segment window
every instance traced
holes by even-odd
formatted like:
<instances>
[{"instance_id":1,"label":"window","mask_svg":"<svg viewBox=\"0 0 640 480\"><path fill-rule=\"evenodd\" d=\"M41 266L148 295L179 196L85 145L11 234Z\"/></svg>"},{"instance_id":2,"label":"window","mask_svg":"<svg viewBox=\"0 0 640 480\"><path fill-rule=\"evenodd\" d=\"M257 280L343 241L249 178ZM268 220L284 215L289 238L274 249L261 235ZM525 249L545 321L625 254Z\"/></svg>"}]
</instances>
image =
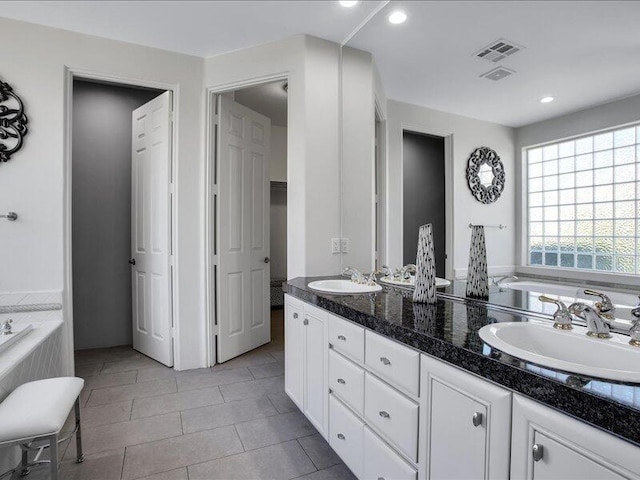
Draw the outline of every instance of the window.
<instances>
[{"instance_id":1,"label":"window","mask_svg":"<svg viewBox=\"0 0 640 480\"><path fill-rule=\"evenodd\" d=\"M640 274L640 231L638 212L640 205L640 126L627 127L526 150L527 192L528 266L557 267L627 274Z\"/></svg>"}]
</instances>

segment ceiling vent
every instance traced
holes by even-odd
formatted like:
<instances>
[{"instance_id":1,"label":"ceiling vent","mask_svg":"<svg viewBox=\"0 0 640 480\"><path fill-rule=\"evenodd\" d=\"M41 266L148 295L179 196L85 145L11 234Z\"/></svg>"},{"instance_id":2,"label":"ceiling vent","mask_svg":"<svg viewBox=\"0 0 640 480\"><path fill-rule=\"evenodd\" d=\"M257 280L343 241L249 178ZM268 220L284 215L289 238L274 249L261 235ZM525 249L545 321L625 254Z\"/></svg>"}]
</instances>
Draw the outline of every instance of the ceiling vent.
<instances>
[{"instance_id":1,"label":"ceiling vent","mask_svg":"<svg viewBox=\"0 0 640 480\"><path fill-rule=\"evenodd\" d=\"M525 48L513 42L503 39L498 39L473 54L478 58L483 59L496 63L510 56Z\"/></svg>"},{"instance_id":2,"label":"ceiling vent","mask_svg":"<svg viewBox=\"0 0 640 480\"><path fill-rule=\"evenodd\" d=\"M515 73L515 71L504 67L499 66L479 76L482 78L485 78L496 81L500 80Z\"/></svg>"}]
</instances>

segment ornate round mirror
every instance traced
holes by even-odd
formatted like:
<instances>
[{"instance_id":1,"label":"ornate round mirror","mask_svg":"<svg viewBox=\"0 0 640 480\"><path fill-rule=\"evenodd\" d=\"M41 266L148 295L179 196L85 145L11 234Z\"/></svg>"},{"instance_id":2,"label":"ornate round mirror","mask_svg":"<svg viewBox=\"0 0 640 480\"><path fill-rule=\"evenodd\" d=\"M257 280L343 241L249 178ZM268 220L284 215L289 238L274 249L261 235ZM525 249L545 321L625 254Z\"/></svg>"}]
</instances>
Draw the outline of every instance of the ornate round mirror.
<instances>
[{"instance_id":1,"label":"ornate round mirror","mask_svg":"<svg viewBox=\"0 0 640 480\"><path fill-rule=\"evenodd\" d=\"M499 157L495 151L487 147L483 146L474 150L469 157L467 169L467 178L469 187L474 197L479 201L485 204L489 204L495 202L500 196L504 189L505 179L504 167Z\"/></svg>"},{"instance_id":2,"label":"ornate round mirror","mask_svg":"<svg viewBox=\"0 0 640 480\"><path fill-rule=\"evenodd\" d=\"M14 93L12 87L7 83L0 80L0 162L7 162L23 145L23 138L27 133L27 120L21 99Z\"/></svg>"}]
</instances>

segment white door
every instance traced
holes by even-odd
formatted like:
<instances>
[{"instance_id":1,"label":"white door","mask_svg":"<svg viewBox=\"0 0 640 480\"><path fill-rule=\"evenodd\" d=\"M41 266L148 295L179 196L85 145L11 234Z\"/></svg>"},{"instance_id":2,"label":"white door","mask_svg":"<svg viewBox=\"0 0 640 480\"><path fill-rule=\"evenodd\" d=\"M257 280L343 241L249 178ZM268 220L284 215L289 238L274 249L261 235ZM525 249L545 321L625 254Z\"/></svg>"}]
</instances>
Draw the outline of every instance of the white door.
<instances>
[{"instance_id":1,"label":"white door","mask_svg":"<svg viewBox=\"0 0 640 480\"><path fill-rule=\"evenodd\" d=\"M303 360L304 364L304 412L309 420L323 437L327 438L328 424L328 328L326 314L321 310L305 306L302 337L304 344Z\"/></svg>"},{"instance_id":2,"label":"white door","mask_svg":"<svg viewBox=\"0 0 640 480\"><path fill-rule=\"evenodd\" d=\"M237 103L228 95L221 95L220 100L218 138L218 239L217 312L218 316L217 357L218 362L223 362L270 342L270 296L269 239L270 182L269 171L270 137L270 120L244 106Z\"/></svg>"},{"instance_id":3,"label":"white door","mask_svg":"<svg viewBox=\"0 0 640 480\"><path fill-rule=\"evenodd\" d=\"M301 410L304 408L303 401L303 333L303 308L302 303L286 294L285 302L285 391L294 402Z\"/></svg>"},{"instance_id":4,"label":"white door","mask_svg":"<svg viewBox=\"0 0 640 480\"><path fill-rule=\"evenodd\" d=\"M171 92L166 92L132 112L132 260L133 330L133 348L168 366L173 366L171 302L170 241L170 191L169 187L171 163Z\"/></svg>"}]
</instances>

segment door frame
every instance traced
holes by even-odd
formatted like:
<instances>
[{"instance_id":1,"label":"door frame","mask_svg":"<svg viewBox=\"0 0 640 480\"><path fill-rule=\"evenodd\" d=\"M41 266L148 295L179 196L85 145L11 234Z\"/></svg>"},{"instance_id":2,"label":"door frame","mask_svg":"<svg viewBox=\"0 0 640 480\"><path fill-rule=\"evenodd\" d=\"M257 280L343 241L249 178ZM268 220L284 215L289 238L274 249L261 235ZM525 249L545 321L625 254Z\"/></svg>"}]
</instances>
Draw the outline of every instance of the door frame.
<instances>
[{"instance_id":1,"label":"door frame","mask_svg":"<svg viewBox=\"0 0 640 480\"><path fill-rule=\"evenodd\" d=\"M170 202L168 232L172 252L169 257L169 263L171 291L169 299L171 303L169 311L171 320L173 364L178 356L179 342L179 319L177 315L177 288L175 272L178 264L177 253L175 249L177 217L176 200L176 159L178 155L177 135L179 118L179 88L177 84L165 83L109 74L80 68L65 66L64 71L63 144L63 286L63 313L64 317L63 350L66 349L65 369L68 375L74 374L73 297L72 204L72 153L73 107L73 83L74 79L102 82L123 86L152 88L172 92L171 104L173 115L170 130L171 141L170 180L168 191L173 198Z\"/></svg>"},{"instance_id":2,"label":"door frame","mask_svg":"<svg viewBox=\"0 0 640 480\"><path fill-rule=\"evenodd\" d=\"M207 349L206 354L207 366L215 365L217 357L216 337L218 333L218 313L217 280L216 273L218 264L217 249L217 236L220 230L218 210L220 206L217 198L217 170L216 158L217 138L216 120L218 104L217 100L218 95L245 88L278 81L289 80L290 72L282 72L264 76L252 77L236 81L206 87L205 137L205 308ZM291 113L291 102L287 100L287 138L289 133ZM289 166L287 157L287 173Z\"/></svg>"},{"instance_id":3,"label":"door frame","mask_svg":"<svg viewBox=\"0 0 640 480\"><path fill-rule=\"evenodd\" d=\"M400 169L401 174L400 191L400 217L404 219L404 146L403 135L405 131L410 132L440 137L444 139L444 158L445 180L445 251L446 255L445 268L445 277L449 279L454 279L454 227L453 192L453 144L453 133L440 131L427 127L403 122L400 126L401 128L400 151ZM401 228L399 234L401 247L403 244L403 228Z\"/></svg>"}]
</instances>

